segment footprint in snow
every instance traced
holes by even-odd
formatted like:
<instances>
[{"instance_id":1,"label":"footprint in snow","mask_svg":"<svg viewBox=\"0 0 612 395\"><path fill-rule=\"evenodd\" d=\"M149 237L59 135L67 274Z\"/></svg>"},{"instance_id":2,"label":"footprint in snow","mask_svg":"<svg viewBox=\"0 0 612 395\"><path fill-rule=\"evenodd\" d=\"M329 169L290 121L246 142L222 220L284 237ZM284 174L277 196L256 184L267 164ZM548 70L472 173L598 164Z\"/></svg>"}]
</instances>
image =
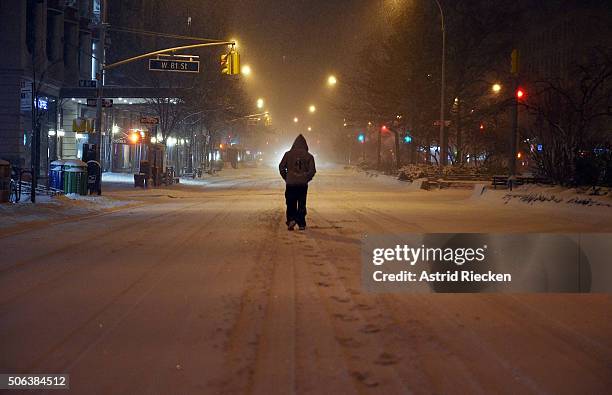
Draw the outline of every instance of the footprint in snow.
<instances>
[{"instance_id":1,"label":"footprint in snow","mask_svg":"<svg viewBox=\"0 0 612 395\"><path fill-rule=\"evenodd\" d=\"M399 362L400 358L390 353L384 352L379 355L379 356L375 361L374 363L377 364L385 366L389 365L393 365Z\"/></svg>"},{"instance_id":2,"label":"footprint in snow","mask_svg":"<svg viewBox=\"0 0 612 395\"><path fill-rule=\"evenodd\" d=\"M349 315L341 314L342 313L337 313L333 315L336 318L341 320L345 322L350 322L357 321L358 319L357 317Z\"/></svg>"},{"instance_id":3,"label":"footprint in snow","mask_svg":"<svg viewBox=\"0 0 612 395\"><path fill-rule=\"evenodd\" d=\"M350 300L351 299L347 297L343 297L334 295L335 296L331 296L331 298L340 303L348 303Z\"/></svg>"},{"instance_id":4,"label":"footprint in snow","mask_svg":"<svg viewBox=\"0 0 612 395\"><path fill-rule=\"evenodd\" d=\"M362 346L362 344L358 341L353 338L349 337L336 337L336 339L341 346L352 348L357 348Z\"/></svg>"},{"instance_id":5,"label":"footprint in snow","mask_svg":"<svg viewBox=\"0 0 612 395\"><path fill-rule=\"evenodd\" d=\"M378 381L374 380L371 376L369 372L364 372L354 371L350 373L352 377L365 385L369 387L375 387L379 385Z\"/></svg>"},{"instance_id":6,"label":"footprint in snow","mask_svg":"<svg viewBox=\"0 0 612 395\"><path fill-rule=\"evenodd\" d=\"M361 328L361 332L370 334L372 333L376 333L380 331L380 328L377 326L372 324L368 324Z\"/></svg>"}]
</instances>

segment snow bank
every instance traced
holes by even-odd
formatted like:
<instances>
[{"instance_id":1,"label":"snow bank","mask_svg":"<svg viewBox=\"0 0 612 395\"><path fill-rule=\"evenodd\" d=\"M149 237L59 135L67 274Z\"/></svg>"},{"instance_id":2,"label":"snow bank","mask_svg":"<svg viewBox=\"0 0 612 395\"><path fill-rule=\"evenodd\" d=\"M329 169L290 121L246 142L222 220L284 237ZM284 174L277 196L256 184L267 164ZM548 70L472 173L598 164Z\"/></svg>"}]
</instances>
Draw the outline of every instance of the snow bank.
<instances>
[{"instance_id":1,"label":"snow bank","mask_svg":"<svg viewBox=\"0 0 612 395\"><path fill-rule=\"evenodd\" d=\"M495 202L507 205L511 204L535 206L564 207L569 209L582 207L589 208L598 208L603 210L607 214L612 213L612 193L608 190L600 188L596 190L568 188L557 186L544 186L531 184L516 187L512 191L504 189L493 190L489 185L477 184L471 197L472 200L481 200L491 202Z\"/></svg>"},{"instance_id":2,"label":"snow bank","mask_svg":"<svg viewBox=\"0 0 612 395\"><path fill-rule=\"evenodd\" d=\"M123 184L129 184L134 185L134 177L133 173L118 173L106 172L102 174L102 182L116 183Z\"/></svg>"},{"instance_id":3,"label":"snow bank","mask_svg":"<svg viewBox=\"0 0 612 395\"><path fill-rule=\"evenodd\" d=\"M53 197L42 195L36 197L36 202L34 205L28 200L29 196L23 196L21 202L16 204L0 204L0 231L6 232L24 226L30 226L35 223L38 225L52 223L74 217L91 215L133 204L135 200L127 200L117 199L107 196L99 196L95 195L83 196L76 194L65 195Z\"/></svg>"}]
</instances>

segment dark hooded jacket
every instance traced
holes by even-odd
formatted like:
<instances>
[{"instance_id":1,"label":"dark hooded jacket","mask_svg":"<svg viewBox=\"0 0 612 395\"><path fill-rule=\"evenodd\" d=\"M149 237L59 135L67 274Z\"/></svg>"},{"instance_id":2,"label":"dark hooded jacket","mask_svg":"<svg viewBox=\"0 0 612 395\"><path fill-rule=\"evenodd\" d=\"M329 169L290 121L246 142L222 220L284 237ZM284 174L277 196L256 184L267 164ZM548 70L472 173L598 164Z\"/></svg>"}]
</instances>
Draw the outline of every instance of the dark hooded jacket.
<instances>
[{"instance_id":1,"label":"dark hooded jacket","mask_svg":"<svg viewBox=\"0 0 612 395\"><path fill-rule=\"evenodd\" d=\"M314 157L308 152L308 147L305 138L300 134L295 140L290 150L285 153L279 165L279 170L281 175L286 182L287 185L306 185L314 176L316 172Z\"/></svg>"}]
</instances>

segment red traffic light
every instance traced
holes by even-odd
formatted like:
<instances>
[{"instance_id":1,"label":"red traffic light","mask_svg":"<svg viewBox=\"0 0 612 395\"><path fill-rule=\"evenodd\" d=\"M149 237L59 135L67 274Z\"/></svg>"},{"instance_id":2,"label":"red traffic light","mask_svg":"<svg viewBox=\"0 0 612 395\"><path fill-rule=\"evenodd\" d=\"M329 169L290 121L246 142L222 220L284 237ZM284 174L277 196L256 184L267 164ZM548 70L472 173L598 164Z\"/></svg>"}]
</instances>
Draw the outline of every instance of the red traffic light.
<instances>
[{"instance_id":1,"label":"red traffic light","mask_svg":"<svg viewBox=\"0 0 612 395\"><path fill-rule=\"evenodd\" d=\"M525 95L525 91L521 88L518 88L516 91L516 98L520 100L521 99L523 99Z\"/></svg>"}]
</instances>

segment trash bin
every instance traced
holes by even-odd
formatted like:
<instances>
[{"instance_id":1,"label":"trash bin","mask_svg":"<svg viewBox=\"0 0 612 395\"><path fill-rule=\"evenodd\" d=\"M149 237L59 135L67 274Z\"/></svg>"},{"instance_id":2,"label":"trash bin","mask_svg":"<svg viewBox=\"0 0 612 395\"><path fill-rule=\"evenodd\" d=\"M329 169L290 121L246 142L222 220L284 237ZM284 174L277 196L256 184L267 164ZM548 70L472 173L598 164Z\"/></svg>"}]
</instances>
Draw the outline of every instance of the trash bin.
<instances>
[{"instance_id":1,"label":"trash bin","mask_svg":"<svg viewBox=\"0 0 612 395\"><path fill-rule=\"evenodd\" d=\"M9 202L10 194L10 183L11 179L10 174L11 174L10 167L10 163L4 160L0 160L0 203L5 203Z\"/></svg>"},{"instance_id":2,"label":"trash bin","mask_svg":"<svg viewBox=\"0 0 612 395\"><path fill-rule=\"evenodd\" d=\"M50 163L49 172L49 187L60 190L63 190L63 173L65 160L56 160Z\"/></svg>"},{"instance_id":3,"label":"trash bin","mask_svg":"<svg viewBox=\"0 0 612 395\"><path fill-rule=\"evenodd\" d=\"M100 163L94 160L89 160L87 163L87 183L88 193L92 194L96 193L97 195L101 195L101 167Z\"/></svg>"},{"instance_id":4,"label":"trash bin","mask_svg":"<svg viewBox=\"0 0 612 395\"><path fill-rule=\"evenodd\" d=\"M87 164L79 160L69 160L64 163L63 180L63 189L66 194L74 194L87 195Z\"/></svg>"},{"instance_id":5,"label":"trash bin","mask_svg":"<svg viewBox=\"0 0 612 395\"><path fill-rule=\"evenodd\" d=\"M137 187L146 188L146 175L142 173L135 173L134 176L134 187Z\"/></svg>"},{"instance_id":6,"label":"trash bin","mask_svg":"<svg viewBox=\"0 0 612 395\"><path fill-rule=\"evenodd\" d=\"M151 174L151 166L149 161L145 160L141 160L140 163L140 173L142 174L144 174L148 177L146 178L150 178Z\"/></svg>"}]
</instances>

